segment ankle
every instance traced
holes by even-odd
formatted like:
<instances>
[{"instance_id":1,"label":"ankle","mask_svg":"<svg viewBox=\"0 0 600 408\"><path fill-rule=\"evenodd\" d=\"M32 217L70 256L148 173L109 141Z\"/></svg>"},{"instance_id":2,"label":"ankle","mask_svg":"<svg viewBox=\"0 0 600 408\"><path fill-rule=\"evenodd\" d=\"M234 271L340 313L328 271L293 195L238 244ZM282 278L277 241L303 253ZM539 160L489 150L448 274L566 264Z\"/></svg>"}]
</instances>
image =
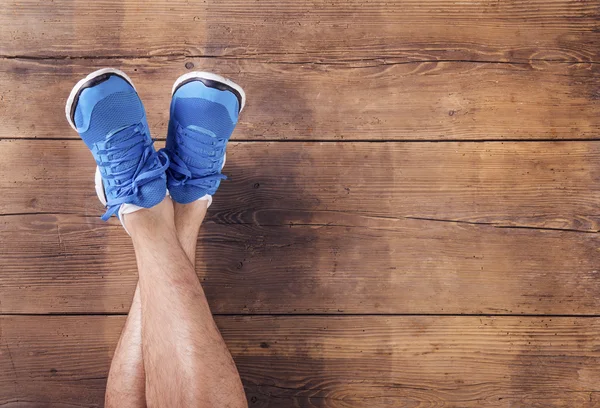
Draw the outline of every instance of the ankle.
<instances>
[{"instance_id":1,"label":"ankle","mask_svg":"<svg viewBox=\"0 0 600 408\"><path fill-rule=\"evenodd\" d=\"M128 214L124 215L123 223L127 228L133 238L141 234L153 236L158 233L162 235L171 231L175 234L174 214L172 200L167 196L161 203L151 208L144 209Z\"/></svg>"},{"instance_id":2,"label":"ankle","mask_svg":"<svg viewBox=\"0 0 600 408\"><path fill-rule=\"evenodd\" d=\"M204 200L198 200L188 204L173 203L175 224L178 232L198 232L200 227L205 217L207 210L208 201Z\"/></svg>"}]
</instances>

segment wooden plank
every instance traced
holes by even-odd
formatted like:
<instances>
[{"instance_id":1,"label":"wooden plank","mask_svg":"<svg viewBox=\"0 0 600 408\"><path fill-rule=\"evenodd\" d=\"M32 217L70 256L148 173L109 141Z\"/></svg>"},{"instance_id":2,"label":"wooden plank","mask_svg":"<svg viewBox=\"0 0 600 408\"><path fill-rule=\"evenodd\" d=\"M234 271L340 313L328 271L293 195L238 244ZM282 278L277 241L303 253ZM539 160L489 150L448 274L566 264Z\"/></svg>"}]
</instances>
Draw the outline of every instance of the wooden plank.
<instances>
[{"instance_id":1,"label":"wooden plank","mask_svg":"<svg viewBox=\"0 0 600 408\"><path fill-rule=\"evenodd\" d=\"M509 317L499 318L475 317L220 317L217 322L240 370L251 407L286 408L297 407L360 408L432 406L441 407L573 407L590 408L598 406L600 391L600 322L598 318L556 318L550 319ZM122 316L24 317L2 317L2 343L0 349L0 404L6 407L67 407L71 404L83 407L101 406L110 358L124 320ZM40 336L39 327L44 327L44 335Z\"/></svg>"},{"instance_id":2,"label":"wooden plank","mask_svg":"<svg viewBox=\"0 0 600 408\"><path fill-rule=\"evenodd\" d=\"M291 222L311 223L311 218L321 211L321 220L338 213L388 218L418 218L523 227L534 227L599 231L600 219L597 209L600 204L598 165L600 161L600 143L592 142L380 143L317 143L253 142L229 144L226 172L231 180L223 182L211 211L211 219L221 222L238 222L285 225ZM0 214L31 213L69 213L93 216L100 215L102 210L93 190L94 162L82 141L0 140Z\"/></svg>"},{"instance_id":3,"label":"wooden plank","mask_svg":"<svg viewBox=\"0 0 600 408\"><path fill-rule=\"evenodd\" d=\"M93 57L100 56L129 55L141 56L174 54L261 58L291 61L318 61L331 59L398 58L405 60L455 59L464 60L515 60L546 59L576 61L599 60L599 1L541 0L448 2L441 0L422 2L407 0L364 2L360 0L314 0L301 2L289 0L265 0L250 2L235 0L226 2L193 0L183 2L128 0L118 2L73 0L57 0L50 2L26 0L4 2L0 22L0 55Z\"/></svg>"},{"instance_id":4,"label":"wooden plank","mask_svg":"<svg viewBox=\"0 0 600 408\"><path fill-rule=\"evenodd\" d=\"M496 228L492 226L413 220L380 220L367 217L340 215L332 216L312 213L311 225L266 226L205 223L197 249L197 270L214 313L259 313L296 314L300 313L379 314L528 314L595 315L600 309L597 282L600 256L596 234L541 230ZM0 313L127 313L137 280L136 264L130 239L119 226L106 224L97 218L72 215L23 215L0 217Z\"/></svg>"},{"instance_id":5,"label":"wooden plank","mask_svg":"<svg viewBox=\"0 0 600 408\"><path fill-rule=\"evenodd\" d=\"M231 177L217 193L197 254L206 263L198 268L216 313L465 313L596 314L600 305L596 287L598 258L596 235L573 231L531 230L537 228L598 231L597 167L600 145L595 142L547 142L529 143L233 143L229 150L226 171ZM0 162L0 244L0 286L1 310L6 313L123 312L127 310L136 278L134 258L128 238L114 218L108 226L97 218L102 212L92 187L93 161L80 141L1 141L4 160Z\"/></svg>"},{"instance_id":6,"label":"wooden plank","mask_svg":"<svg viewBox=\"0 0 600 408\"><path fill-rule=\"evenodd\" d=\"M242 60L189 58L156 58L150 59L70 60L5 60L0 66L0 119L2 123L0 138L79 138L69 126L64 115L64 103L72 86L82 77L101 66L115 66L130 73L145 103L154 137L165 138L172 81L191 68L218 72L239 82L247 90L248 102L233 137L238 140L459 140L596 138L600 130L600 65L553 63L533 61L523 64L491 64L460 62L431 62L400 64L390 61L360 61L341 64L279 64Z\"/></svg>"}]
</instances>

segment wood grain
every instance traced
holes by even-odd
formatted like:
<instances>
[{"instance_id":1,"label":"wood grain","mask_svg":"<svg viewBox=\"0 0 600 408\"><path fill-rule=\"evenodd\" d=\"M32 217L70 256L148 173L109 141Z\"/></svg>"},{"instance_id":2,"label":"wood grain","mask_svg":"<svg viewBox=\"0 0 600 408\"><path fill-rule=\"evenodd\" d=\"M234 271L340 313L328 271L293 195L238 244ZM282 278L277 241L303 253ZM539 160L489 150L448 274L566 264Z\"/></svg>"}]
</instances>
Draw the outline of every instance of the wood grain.
<instances>
[{"instance_id":1,"label":"wood grain","mask_svg":"<svg viewBox=\"0 0 600 408\"><path fill-rule=\"evenodd\" d=\"M129 305L137 277L131 241L114 219L105 224L98 219L102 211L93 191L93 159L64 119L64 102L73 84L90 71L110 65L130 73L145 103L153 136L164 140L171 84L179 75L192 70L216 71L242 84L249 100L230 145L226 170L231 180L223 183L201 233L197 251L199 274L220 328L241 372L251 408L523 407L592 408L600 406L600 332L598 281L600 214L600 143L600 0L427 1L287 0L66 1L3 1L0 16L0 384L0 407L102 407L108 368L125 316Z\"/></svg>"},{"instance_id":2,"label":"wood grain","mask_svg":"<svg viewBox=\"0 0 600 408\"><path fill-rule=\"evenodd\" d=\"M597 231L599 145L593 142L493 143L232 143L225 172L231 176L216 195L197 253L206 264L198 268L216 313L415 313L596 314L600 305L596 289L598 256L596 235L583 233ZM128 307L137 275L129 239L114 218L108 226L97 218L102 212L92 187L93 161L80 141L1 141L0 148L6 159L0 163L0 226L1 311L5 313L124 312Z\"/></svg>"},{"instance_id":3,"label":"wood grain","mask_svg":"<svg viewBox=\"0 0 600 408\"><path fill-rule=\"evenodd\" d=\"M571 407L590 408L598 406L600 389L600 320L596 318L554 318L550 319L509 317L498 318L476 317L254 317L219 317L217 322L240 370L251 407L269 408L314 407L342 408L415 407ZM109 362L125 317L89 316L57 317L13 317L1 317L2 343L0 347L0 403L5 407L101 407ZM39 336L39 327L45 327L45 336Z\"/></svg>"},{"instance_id":4,"label":"wood grain","mask_svg":"<svg viewBox=\"0 0 600 408\"><path fill-rule=\"evenodd\" d=\"M277 226L205 224L197 247L198 273L214 313L273 314L324 313L347 314L482 314L524 314L595 315L600 309L597 284L600 255L596 234L524 229L496 228L492 226L412 220L382 220L358 216L317 214L312 225L294 224ZM0 313L127 313L137 280L137 272L131 240L119 226L104 223L97 218L72 215L23 215L0 217Z\"/></svg>"},{"instance_id":5,"label":"wood grain","mask_svg":"<svg viewBox=\"0 0 600 408\"><path fill-rule=\"evenodd\" d=\"M404 64L391 61L360 61L337 64L281 64L213 58L157 58L151 59L69 60L5 60L0 66L0 119L2 123L0 138L79 138L69 126L64 115L64 104L73 84L90 72L103 66L115 66L130 73L145 104L153 136L162 139L166 136L171 87L174 80L190 68L218 72L239 82L247 92L248 102L233 137L238 140L487 140L514 139L578 139L595 138L600 131L600 65L584 63L577 64L531 61L521 64L491 64L460 62L431 62Z\"/></svg>"},{"instance_id":6,"label":"wood grain","mask_svg":"<svg viewBox=\"0 0 600 408\"><path fill-rule=\"evenodd\" d=\"M337 213L384 218L424 218L432 220L492 224L498 226L554 228L594 232L600 230L600 219L597 209L600 204L599 181L600 144L593 142L390 143L318 143L253 142L229 144L226 173L231 179L222 183L209 218L220 222L283 225L291 223L308 223L321 212L318 223L324 224ZM66 213L98 217L102 210L93 190L94 161L82 141L59 141L3 140L0 144L3 159L0 163L0 214L41 213Z\"/></svg>"},{"instance_id":7,"label":"wood grain","mask_svg":"<svg viewBox=\"0 0 600 408\"><path fill-rule=\"evenodd\" d=\"M458 59L463 60L527 61L531 59L546 59L572 61L598 61L600 14L598 1L546 0L522 0L506 2L479 0L464 2L398 0L393 1L329 0L294 1L290 0L233 1L223 2L215 0L159 1L128 0L117 2L108 1L60 0L49 2L26 0L4 2L0 22L0 54L8 56L53 57L141 56L182 54L271 59L285 61L313 61L375 58L397 58L404 60Z\"/></svg>"}]
</instances>

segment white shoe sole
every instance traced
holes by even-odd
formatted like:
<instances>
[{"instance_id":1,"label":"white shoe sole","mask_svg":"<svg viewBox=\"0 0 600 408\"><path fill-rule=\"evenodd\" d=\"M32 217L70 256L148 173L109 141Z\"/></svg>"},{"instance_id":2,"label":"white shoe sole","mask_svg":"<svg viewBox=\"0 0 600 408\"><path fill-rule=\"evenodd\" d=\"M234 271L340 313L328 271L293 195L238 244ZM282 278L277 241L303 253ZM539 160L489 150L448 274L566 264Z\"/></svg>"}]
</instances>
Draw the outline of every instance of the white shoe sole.
<instances>
[{"instance_id":1,"label":"white shoe sole","mask_svg":"<svg viewBox=\"0 0 600 408\"><path fill-rule=\"evenodd\" d=\"M172 96L178 87L184 82L194 79L203 79L210 80L222 83L236 90L240 95L242 100L241 101L240 114L243 109L245 105L246 99L245 93L241 86L230 80L217 74L212 73L208 72L190 72L179 77L175 82L172 89Z\"/></svg>"},{"instance_id":2,"label":"white shoe sole","mask_svg":"<svg viewBox=\"0 0 600 408\"><path fill-rule=\"evenodd\" d=\"M105 74L112 73L122 77L129 82L130 85L135 89L132 81L123 71L113 68L104 68L99 70L98 70L91 73L84 78L79 81L73 88L67 100L65 107L65 113L68 121L71 127L76 131L78 131L71 116L72 108L76 98L80 92L83 87L90 81L100 76Z\"/></svg>"}]
</instances>

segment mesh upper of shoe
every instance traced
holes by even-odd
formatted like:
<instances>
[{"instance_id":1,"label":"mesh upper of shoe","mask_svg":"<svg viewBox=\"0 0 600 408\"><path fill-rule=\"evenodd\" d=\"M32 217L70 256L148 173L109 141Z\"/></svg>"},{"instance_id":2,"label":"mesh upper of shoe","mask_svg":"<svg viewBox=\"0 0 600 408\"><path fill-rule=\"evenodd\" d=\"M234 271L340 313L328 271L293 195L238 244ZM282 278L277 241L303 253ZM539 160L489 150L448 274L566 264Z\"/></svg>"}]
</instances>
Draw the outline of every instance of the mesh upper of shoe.
<instances>
[{"instance_id":1,"label":"mesh upper of shoe","mask_svg":"<svg viewBox=\"0 0 600 408\"><path fill-rule=\"evenodd\" d=\"M224 160L226 145L237 123L239 107L239 101L232 92L208 87L198 80L181 86L173 96L166 150L171 160L171 166L167 172L167 182L170 194L175 201L181 203L189 203L207 194L212 196L219 187L221 179L226 178L220 173Z\"/></svg>"},{"instance_id":2,"label":"mesh upper of shoe","mask_svg":"<svg viewBox=\"0 0 600 408\"><path fill-rule=\"evenodd\" d=\"M147 208L154 206L163 200L166 194L165 175L159 169L166 166L160 160L152 145L143 106L139 97L131 85L121 77L111 76L108 80L82 91L78 99L74 117L74 121L83 140L92 152L101 172L109 209L103 218L115 212L123 202Z\"/></svg>"}]
</instances>

